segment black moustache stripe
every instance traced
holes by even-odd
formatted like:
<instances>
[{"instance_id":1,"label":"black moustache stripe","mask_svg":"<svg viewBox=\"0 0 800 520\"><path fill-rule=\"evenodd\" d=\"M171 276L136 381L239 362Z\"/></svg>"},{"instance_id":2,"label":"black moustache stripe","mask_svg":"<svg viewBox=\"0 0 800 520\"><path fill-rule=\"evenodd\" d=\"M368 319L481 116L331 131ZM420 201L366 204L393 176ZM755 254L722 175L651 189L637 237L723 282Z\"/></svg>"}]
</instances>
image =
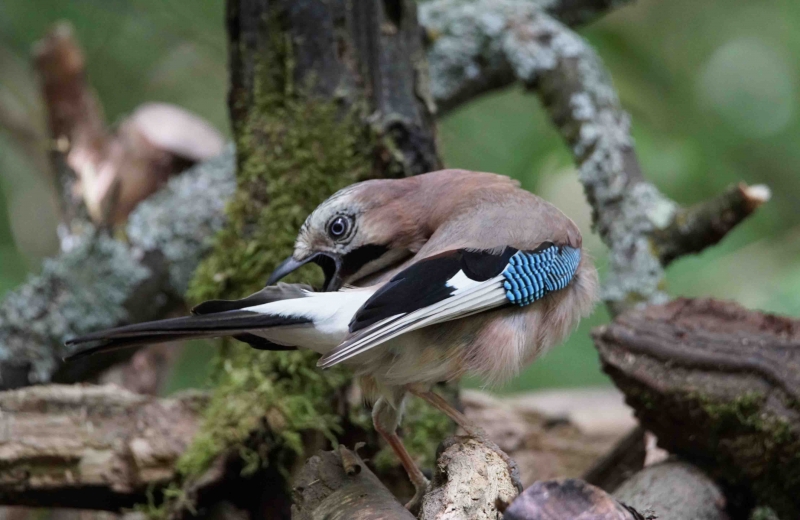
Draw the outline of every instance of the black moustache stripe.
<instances>
[{"instance_id":1,"label":"black moustache stripe","mask_svg":"<svg viewBox=\"0 0 800 520\"><path fill-rule=\"evenodd\" d=\"M360 247L350 252L343 256L341 272L343 278L355 274L364 266L370 262L379 258L387 252L388 248L384 245L373 244L369 244Z\"/></svg>"}]
</instances>

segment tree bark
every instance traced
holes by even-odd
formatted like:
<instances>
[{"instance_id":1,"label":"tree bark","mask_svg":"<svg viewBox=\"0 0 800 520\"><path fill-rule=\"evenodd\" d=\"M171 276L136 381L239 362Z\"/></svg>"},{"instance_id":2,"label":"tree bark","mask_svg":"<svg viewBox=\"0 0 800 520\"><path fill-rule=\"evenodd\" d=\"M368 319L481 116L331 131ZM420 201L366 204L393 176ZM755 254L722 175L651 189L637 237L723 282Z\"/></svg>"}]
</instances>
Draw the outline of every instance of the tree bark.
<instances>
[{"instance_id":1,"label":"tree bark","mask_svg":"<svg viewBox=\"0 0 800 520\"><path fill-rule=\"evenodd\" d=\"M175 464L199 427L199 412L206 398L199 395L186 395L172 399L159 399L137 395L113 386L90 387L51 385L0 393L0 503L7 505L25 505L35 507L72 507L86 509L117 510L147 501L148 488L165 484L175 478Z\"/></svg>"},{"instance_id":2,"label":"tree bark","mask_svg":"<svg viewBox=\"0 0 800 520\"><path fill-rule=\"evenodd\" d=\"M594 332L594 338L605 370L624 393L644 427L654 433L662 447L705 470L710 476L727 485L733 507L744 509L756 503L771 506L781 517L794 518L800 513L800 500L796 492L800 485L800 461L797 457L800 435L800 321L747 310L736 304L705 299L695 300L679 299L668 304L630 312Z\"/></svg>"},{"instance_id":3,"label":"tree bark","mask_svg":"<svg viewBox=\"0 0 800 520\"><path fill-rule=\"evenodd\" d=\"M641 512L652 512L656 518L663 520L728 520L725 497L717 484L699 470L688 464L676 461L670 461L650 466L639 472L623 483L613 494L615 498Z\"/></svg>"},{"instance_id":4,"label":"tree bark","mask_svg":"<svg viewBox=\"0 0 800 520\"><path fill-rule=\"evenodd\" d=\"M308 459L293 485L293 493L292 520L315 520L323 518L333 520L377 520L386 519L409 520L414 518L369 469L357 454L341 446L338 452L330 451L320 452Z\"/></svg>"}]
</instances>

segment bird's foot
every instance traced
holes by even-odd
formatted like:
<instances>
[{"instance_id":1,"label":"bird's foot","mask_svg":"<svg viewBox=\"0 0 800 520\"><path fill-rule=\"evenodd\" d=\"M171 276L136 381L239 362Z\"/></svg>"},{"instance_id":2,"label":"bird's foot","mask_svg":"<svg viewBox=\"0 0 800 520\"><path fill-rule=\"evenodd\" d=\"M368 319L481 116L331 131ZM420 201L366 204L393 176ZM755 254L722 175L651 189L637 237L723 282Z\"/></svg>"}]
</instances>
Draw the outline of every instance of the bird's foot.
<instances>
[{"instance_id":1,"label":"bird's foot","mask_svg":"<svg viewBox=\"0 0 800 520\"><path fill-rule=\"evenodd\" d=\"M411 500L405 504L406 509L415 516L417 516L421 507L423 498L430 488L430 484L427 478L422 477L422 480L418 482L414 482L415 488L415 493Z\"/></svg>"}]
</instances>

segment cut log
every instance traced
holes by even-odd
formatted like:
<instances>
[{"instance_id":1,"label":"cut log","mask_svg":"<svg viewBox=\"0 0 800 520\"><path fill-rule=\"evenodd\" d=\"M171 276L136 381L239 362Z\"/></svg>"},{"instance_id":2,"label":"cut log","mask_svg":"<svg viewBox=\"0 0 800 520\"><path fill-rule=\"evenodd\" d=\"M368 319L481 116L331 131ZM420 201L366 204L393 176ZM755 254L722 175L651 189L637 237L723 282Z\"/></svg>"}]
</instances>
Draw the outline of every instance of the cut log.
<instances>
[{"instance_id":1,"label":"cut log","mask_svg":"<svg viewBox=\"0 0 800 520\"><path fill-rule=\"evenodd\" d=\"M680 299L663 306L654 306L624 314L610 324L594 331L594 339L605 369L624 393L645 428L653 432L663 448L698 466L729 489L729 500L744 504L756 502L772 507L782 518L797 518L800 514L800 410L800 321L747 310L736 304L706 299Z\"/></svg>"},{"instance_id":2,"label":"cut log","mask_svg":"<svg viewBox=\"0 0 800 520\"><path fill-rule=\"evenodd\" d=\"M410 520L414 518L365 465L357 453L341 447L339 451L328 451L320 452L309 459L295 480L293 488L292 520L316 520L320 519L333 520L380 520L385 519Z\"/></svg>"},{"instance_id":3,"label":"cut log","mask_svg":"<svg viewBox=\"0 0 800 520\"><path fill-rule=\"evenodd\" d=\"M0 393L0 504L116 510L146 501L148 486L165 483L175 477L175 463L193 437L199 422L198 411L204 399L196 394L173 399L159 399L137 395L114 386L74 386L52 385Z\"/></svg>"},{"instance_id":4,"label":"cut log","mask_svg":"<svg viewBox=\"0 0 800 520\"><path fill-rule=\"evenodd\" d=\"M619 500L641 512L652 511L659 520L727 520L728 516L725 511L726 501L719 487L700 470L684 462L670 461L647 467L626 481L613 494Z\"/></svg>"}]
</instances>

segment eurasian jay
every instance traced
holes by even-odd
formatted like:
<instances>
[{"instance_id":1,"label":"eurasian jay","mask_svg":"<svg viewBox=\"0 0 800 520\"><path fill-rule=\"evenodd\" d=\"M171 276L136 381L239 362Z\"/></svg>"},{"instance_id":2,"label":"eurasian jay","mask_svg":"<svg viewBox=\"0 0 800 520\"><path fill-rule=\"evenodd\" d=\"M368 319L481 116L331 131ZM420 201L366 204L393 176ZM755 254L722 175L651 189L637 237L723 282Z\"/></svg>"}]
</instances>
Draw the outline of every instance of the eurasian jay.
<instances>
[{"instance_id":1,"label":"eurasian jay","mask_svg":"<svg viewBox=\"0 0 800 520\"><path fill-rule=\"evenodd\" d=\"M327 368L342 363L352 368L366 397L374 401L373 424L400 459L416 489L415 505L427 488L427 480L410 457L396 433L408 393L415 394L449 416L469 434L481 436L464 415L431 390L436 383L456 379L469 371L493 383L509 378L543 352L558 343L590 312L597 297L597 273L582 247L582 237L576 224L550 203L520 188L517 182L500 175L459 170L444 170L408 178L365 181L340 190L315 209L299 230L293 254L274 271L264 289L240 301L211 300L194 307L192 316L120 327L69 340L68 345L94 344L73 357L125 347L177 339L232 336L258 349L279 350L306 348L322 354L317 366ZM325 273L324 292L314 292L304 285L272 284L309 261L319 264Z\"/></svg>"}]
</instances>

